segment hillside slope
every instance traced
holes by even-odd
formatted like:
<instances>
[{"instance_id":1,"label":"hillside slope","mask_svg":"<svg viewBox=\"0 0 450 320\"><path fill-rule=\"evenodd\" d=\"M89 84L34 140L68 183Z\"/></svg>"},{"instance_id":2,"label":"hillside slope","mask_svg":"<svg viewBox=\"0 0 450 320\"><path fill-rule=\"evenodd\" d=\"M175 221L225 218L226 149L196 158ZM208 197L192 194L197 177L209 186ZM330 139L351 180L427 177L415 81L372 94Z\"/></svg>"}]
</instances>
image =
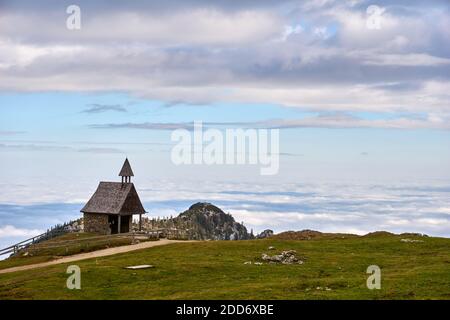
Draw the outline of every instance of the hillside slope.
<instances>
[{"instance_id":1,"label":"hillside slope","mask_svg":"<svg viewBox=\"0 0 450 320\"><path fill-rule=\"evenodd\" d=\"M242 241L207 241L175 244L106 257L76 262L82 271L82 290L66 290L65 285L68 276L66 272L68 264L0 275L0 300L7 299L450 299L450 259L448 254L450 239L427 237L384 235L372 235L365 237L338 239L317 239L313 241L298 241L270 239ZM274 255L285 250L295 250L305 263L288 265L264 262L261 258L263 253ZM366 271L369 265L378 265L381 269L381 290L369 290L366 285L368 275ZM154 268L142 270L125 270L125 266L152 264Z\"/></svg>"}]
</instances>

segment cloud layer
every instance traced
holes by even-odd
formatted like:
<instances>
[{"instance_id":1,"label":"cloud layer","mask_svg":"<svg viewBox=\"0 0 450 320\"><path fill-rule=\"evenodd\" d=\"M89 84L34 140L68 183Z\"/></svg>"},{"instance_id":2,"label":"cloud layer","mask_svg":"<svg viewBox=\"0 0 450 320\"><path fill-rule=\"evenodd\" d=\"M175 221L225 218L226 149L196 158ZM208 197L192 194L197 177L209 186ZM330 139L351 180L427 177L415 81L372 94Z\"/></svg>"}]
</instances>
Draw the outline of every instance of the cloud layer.
<instances>
[{"instance_id":1,"label":"cloud layer","mask_svg":"<svg viewBox=\"0 0 450 320\"><path fill-rule=\"evenodd\" d=\"M7 226L0 227L0 238L21 237L32 237L38 235L43 231L35 229L29 230L31 229L25 229L17 228L11 225L5 225Z\"/></svg>"},{"instance_id":2,"label":"cloud layer","mask_svg":"<svg viewBox=\"0 0 450 320\"><path fill-rule=\"evenodd\" d=\"M212 202L233 215L237 221L243 221L247 227L259 232L267 228L273 229L277 232L288 230L313 229L328 232L347 232L361 234L378 230L385 230L398 233L405 232L417 232L437 236L450 236L450 208L448 204L450 186L441 182L432 184L379 184L311 183L263 184L248 182L235 183L206 181L201 183L163 180L141 185L138 190L150 217L177 215L199 200ZM63 197L57 193L47 196L46 203L36 204L10 205L0 204L0 224L8 226L14 224L15 228L6 227L0 230L0 235L9 236L21 234L16 229L28 228L45 229L52 225L80 217L79 210L90 195L85 189L71 194L66 192ZM29 212L40 218L29 221Z\"/></svg>"}]
</instances>

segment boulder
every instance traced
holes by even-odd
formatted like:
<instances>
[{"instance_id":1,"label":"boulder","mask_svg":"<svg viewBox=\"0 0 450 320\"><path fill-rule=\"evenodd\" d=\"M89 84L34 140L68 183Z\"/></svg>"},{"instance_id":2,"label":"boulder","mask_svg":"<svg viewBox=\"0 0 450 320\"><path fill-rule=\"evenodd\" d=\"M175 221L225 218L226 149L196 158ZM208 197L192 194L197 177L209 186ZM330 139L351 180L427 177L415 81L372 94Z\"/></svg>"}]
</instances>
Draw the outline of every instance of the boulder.
<instances>
[{"instance_id":1,"label":"boulder","mask_svg":"<svg viewBox=\"0 0 450 320\"><path fill-rule=\"evenodd\" d=\"M294 250L288 250L286 251L282 251L281 254L277 255L270 256L264 253L262 254L261 259L267 262L272 263L292 264L297 263L299 264L303 264L303 261L298 259L296 255L296 251Z\"/></svg>"}]
</instances>

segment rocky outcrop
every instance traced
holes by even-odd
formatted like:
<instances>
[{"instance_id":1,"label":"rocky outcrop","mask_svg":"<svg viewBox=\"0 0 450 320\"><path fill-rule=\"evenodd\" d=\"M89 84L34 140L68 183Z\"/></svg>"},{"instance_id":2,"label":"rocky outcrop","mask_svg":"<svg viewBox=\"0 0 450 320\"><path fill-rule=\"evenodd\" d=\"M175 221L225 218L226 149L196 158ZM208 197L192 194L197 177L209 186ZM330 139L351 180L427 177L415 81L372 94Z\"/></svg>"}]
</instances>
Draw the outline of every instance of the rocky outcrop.
<instances>
[{"instance_id":1,"label":"rocky outcrop","mask_svg":"<svg viewBox=\"0 0 450 320\"><path fill-rule=\"evenodd\" d=\"M256 236L256 238L261 239L265 238L272 237L274 233L273 231L274 230L266 229Z\"/></svg>"},{"instance_id":2,"label":"rocky outcrop","mask_svg":"<svg viewBox=\"0 0 450 320\"><path fill-rule=\"evenodd\" d=\"M80 232L84 231L84 219L82 218L75 220L61 226L62 228L68 232Z\"/></svg>"},{"instance_id":3,"label":"rocky outcrop","mask_svg":"<svg viewBox=\"0 0 450 320\"><path fill-rule=\"evenodd\" d=\"M219 208L209 203L196 203L187 210L175 218L180 223L191 226L192 231L190 237L192 239L207 240L205 239L220 240L243 240L250 239L250 235L244 225L235 221L232 215L225 213Z\"/></svg>"},{"instance_id":4,"label":"rocky outcrop","mask_svg":"<svg viewBox=\"0 0 450 320\"><path fill-rule=\"evenodd\" d=\"M244 225L235 221L232 215L226 213L216 206L210 203L196 203L187 210L179 214L177 217L164 219L144 219L142 224L143 230L166 229L169 231L175 229L182 232L187 239L198 240L245 240L255 238L249 233Z\"/></svg>"}]
</instances>

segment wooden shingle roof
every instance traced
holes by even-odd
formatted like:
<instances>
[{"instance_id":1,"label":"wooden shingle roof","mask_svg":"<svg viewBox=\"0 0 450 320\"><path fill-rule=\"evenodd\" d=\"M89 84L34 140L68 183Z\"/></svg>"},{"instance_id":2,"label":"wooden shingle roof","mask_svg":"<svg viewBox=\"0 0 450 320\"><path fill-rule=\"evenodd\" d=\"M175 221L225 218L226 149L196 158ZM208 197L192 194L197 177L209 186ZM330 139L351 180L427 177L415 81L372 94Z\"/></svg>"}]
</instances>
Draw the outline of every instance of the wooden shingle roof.
<instances>
[{"instance_id":1,"label":"wooden shingle roof","mask_svg":"<svg viewBox=\"0 0 450 320\"><path fill-rule=\"evenodd\" d=\"M146 213L140 200L133 183L107 182L100 182L99 186L94 194L81 211L81 212L86 213L120 214L142 214Z\"/></svg>"},{"instance_id":2,"label":"wooden shingle roof","mask_svg":"<svg viewBox=\"0 0 450 320\"><path fill-rule=\"evenodd\" d=\"M134 176L133 172L131 168L131 166L128 160L129 159L126 159L121 170L119 174L119 176L125 177L129 177Z\"/></svg>"}]
</instances>

